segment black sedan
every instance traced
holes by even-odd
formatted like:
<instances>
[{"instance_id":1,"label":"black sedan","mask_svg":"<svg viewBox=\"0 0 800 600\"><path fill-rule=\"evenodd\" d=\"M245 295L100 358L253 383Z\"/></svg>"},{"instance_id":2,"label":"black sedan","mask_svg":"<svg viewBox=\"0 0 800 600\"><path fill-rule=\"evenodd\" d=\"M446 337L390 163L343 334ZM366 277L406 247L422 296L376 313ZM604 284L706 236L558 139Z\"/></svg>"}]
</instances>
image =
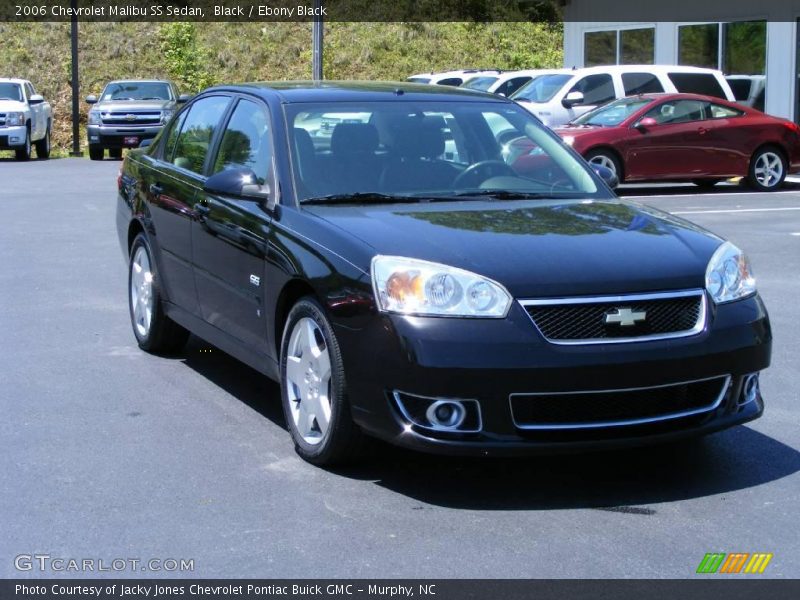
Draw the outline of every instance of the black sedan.
<instances>
[{"instance_id":1,"label":"black sedan","mask_svg":"<svg viewBox=\"0 0 800 600\"><path fill-rule=\"evenodd\" d=\"M684 220L616 198L603 179L555 135L512 101L473 92L403 83L284 83L212 87L183 107L150 146L130 153L120 172L117 228L128 264L130 317L139 347L155 354L180 351L190 331L279 382L287 424L299 455L313 463L330 464L354 456L366 435L432 452L494 454L640 444L712 432L757 418L763 411L758 375L770 363L771 329L746 256L736 246ZM525 161L513 150L524 146Z\"/></svg>"}]
</instances>

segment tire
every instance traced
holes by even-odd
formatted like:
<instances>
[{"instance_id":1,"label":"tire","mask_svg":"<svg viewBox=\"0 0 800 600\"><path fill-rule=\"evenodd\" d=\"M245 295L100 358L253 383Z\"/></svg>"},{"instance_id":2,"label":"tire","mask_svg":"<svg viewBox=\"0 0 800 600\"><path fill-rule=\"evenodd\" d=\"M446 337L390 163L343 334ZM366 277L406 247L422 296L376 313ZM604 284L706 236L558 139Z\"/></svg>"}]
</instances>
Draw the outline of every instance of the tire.
<instances>
[{"instance_id":1,"label":"tire","mask_svg":"<svg viewBox=\"0 0 800 600\"><path fill-rule=\"evenodd\" d=\"M709 189L713 187L722 180L716 179L698 179L692 181L693 184L701 188Z\"/></svg>"},{"instance_id":2,"label":"tire","mask_svg":"<svg viewBox=\"0 0 800 600\"><path fill-rule=\"evenodd\" d=\"M31 146L31 133L29 125L26 132L26 138L25 143L23 147L15 150L15 157L17 161L26 161L30 160L32 151Z\"/></svg>"},{"instance_id":3,"label":"tire","mask_svg":"<svg viewBox=\"0 0 800 600\"><path fill-rule=\"evenodd\" d=\"M330 466L348 461L358 455L363 441L363 433L353 421L346 393L345 377L341 352L332 328L320 305L313 298L304 297L295 304L288 315L282 338L280 371L282 404L288 428L299 456L314 465Z\"/></svg>"},{"instance_id":4,"label":"tire","mask_svg":"<svg viewBox=\"0 0 800 600\"><path fill-rule=\"evenodd\" d=\"M588 163L602 166L611 170L617 176L619 183L623 183L624 175L623 169L619 159L613 151L602 149L597 149L591 151L586 154L585 159Z\"/></svg>"},{"instance_id":5,"label":"tire","mask_svg":"<svg viewBox=\"0 0 800 600\"><path fill-rule=\"evenodd\" d=\"M50 125L48 124L47 128L46 133L43 139L38 141L35 143L37 158L40 160L44 160L49 159L51 151L51 134Z\"/></svg>"},{"instance_id":6,"label":"tire","mask_svg":"<svg viewBox=\"0 0 800 600\"><path fill-rule=\"evenodd\" d=\"M95 145L89 145L89 155L90 159L96 161L100 161L104 159L104 147Z\"/></svg>"},{"instance_id":7,"label":"tire","mask_svg":"<svg viewBox=\"0 0 800 600\"><path fill-rule=\"evenodd\" d=\"M747 179L748 185L752 188L759 191L774 191L780 188L787 174L787 162L782 151L773 146L765 146L757 150L751 159Z\"/></svg>"},{"instance_id":8,"label":"tire","mask_svg":"<svg viewBox=\"0 0 800 600\"><path fill-rule=\"evenodd\" d=\"M140 348L151 353L165 354L178 352L185 344L189 335L188 331L167 317L163 309L160 280L148 241L144 234L140 233L135 239L131 247L129 266L128 289L129 313L134 334Z\"/></svg>"},{"instance_id":9,"label":"tire","mask_svg":"<svg viewBox=\"0 0 800 600\"><path fill-rule=\"evenodd\" d=\"M121 148L111 148L113 149L109 149L109 156L114 159L120 159L122 158L122 154L123 152Z\"/></svg>"}]
</instances>

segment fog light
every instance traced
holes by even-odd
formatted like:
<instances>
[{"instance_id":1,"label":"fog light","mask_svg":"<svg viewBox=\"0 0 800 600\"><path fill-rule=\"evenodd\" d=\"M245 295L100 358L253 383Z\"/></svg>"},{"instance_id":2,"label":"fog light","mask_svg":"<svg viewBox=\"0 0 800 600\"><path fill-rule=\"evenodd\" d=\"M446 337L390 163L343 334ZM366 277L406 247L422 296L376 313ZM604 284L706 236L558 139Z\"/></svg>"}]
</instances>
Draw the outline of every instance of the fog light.
<instances>
[{"instance_id":1,"label":"fog light","mask_svg":"<svg viewBox=\"0 0 800 600\"><path fill-rule=\"evenodd\" d=\"M476 433L482 430L481 414L479 402L474 399L460 399L428 397L420 396L404 392L394 391L392 394L400 413L406 422L416 427L440 432L465 433Z\"/></svg>"},{"instance_id":2,"label":"fog light","mask_svg":"<svg viewBox=\"0 0 800 600\"><path fill-rule=\"evenodd\" d=\"M466 412L463 406L460 402L448 400L440 400L431 404L425 413L428 420L433 426L443 429L456 429L463 423Z\"/></svg>"},{"instance_id":3,"label":"fog light","mask_svg":"<svg viewBox=\"0 0 800 600\"><path fill-rule=\"evenodd\" d=\"M759 377L758 373L757 373L746 376L743 384L739 402L739 406L743 406L755 400L759 395Z\"/></svg>"}]
</instances>

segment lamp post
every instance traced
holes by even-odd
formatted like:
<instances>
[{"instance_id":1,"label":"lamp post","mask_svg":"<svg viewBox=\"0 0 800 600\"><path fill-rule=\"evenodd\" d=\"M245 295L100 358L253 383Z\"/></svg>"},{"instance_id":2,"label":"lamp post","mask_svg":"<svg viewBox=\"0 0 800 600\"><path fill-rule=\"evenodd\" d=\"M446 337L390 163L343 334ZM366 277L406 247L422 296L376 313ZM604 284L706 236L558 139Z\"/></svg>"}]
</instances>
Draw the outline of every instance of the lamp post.
<instances>
[{"instance_id":1,"label":"lamp post","mask_svg":"<svg viewBox=\"0 0 800 600\"><path fill-rule=\"evenodd\" d=\"M323 77L323 27L322 4L322 0L315 0L314 5L315 10L312 28L312 77L314 81L322 81Z\"/></svg>"},{"instance_id":2,"label":"lamp post","mask_svg":"<svg viewBox=\"0 0 800 600\"><path fill-rule=\"evenodd\" d=\"M80 90L79 85L78 48L78 28L77 11L73 10L71 19L71 71L72 103L72 150L69 155L78 157L82 155L79 138L80 134L79 125L79 94ZM71 4L72 10L77 8L77 0L71 0Z\"/></svg>"}]
</instances>

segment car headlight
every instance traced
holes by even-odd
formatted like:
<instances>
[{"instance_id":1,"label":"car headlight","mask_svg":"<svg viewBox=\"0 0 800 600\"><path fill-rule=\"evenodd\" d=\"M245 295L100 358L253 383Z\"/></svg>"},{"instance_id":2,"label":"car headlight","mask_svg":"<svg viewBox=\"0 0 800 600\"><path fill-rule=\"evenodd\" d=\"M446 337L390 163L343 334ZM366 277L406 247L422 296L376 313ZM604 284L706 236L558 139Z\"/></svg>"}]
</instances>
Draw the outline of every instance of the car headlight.
<instances>
[{"instance_id":1,"label":"car headlight","mask_svg":"<svg viewBox=\"0 0 800 600\"><path fill-rule=\"evenodd\" d=\"M163 110L162 113L161 120L161 124L167 124L172 117L174 113L174 111L170 110Z\"/></svg>"},{"instance_id":2,"label":"car headlight","mask_svg":"<svg viewBox=\"0 0 800 600\"><path fill-rule=\"evenodd\" d=\"M25 117L24 113L20 112L14 112L6 114L6 126L20 126L25 124Z\"/></svg>"},{"instance_id":3,"label":"car headlight","mask_svg":"<svg viewBox=\"0 0 800 600\"><path fill-rule=\"evenodd\" d=\"M724 242L715 252L709 262L705 275L706 289L716 304L730 302L754 294L756 290L755 279L749 261L742 251L730 242Z\"/></svg>"},{"instance_id":4,"label":"car headlight","mask_svg":"<svg viewBox=\"0 0 800 600\"><path fill-rule=\"evenodd\" d=\"M371 271L374 289L378 306L381 311L412 315L504 318L513 299L503 286L482 276L456 268L422 260L391 256L376 256L372 261Z\"/></svg>"},{"instance_id":5,"label":"car headlight","mask_svg":"<svg viewBox=\"0 0 800 600\"><path fill-rule=\"evenodd\" d=\"M566 145L573 146L575 140L574 136L565 136L564 135L563 140Z\"/></svg>"},{"instance_id":6,"label":"car headlight","mask_svg":"<svg viewBox=\"0 0 800 600\"><path fill-rule=\"evenodd\" d=\"M88 125L98 125L102 124L102 121L100 111L94 110L90 110L88 114Z\"/></svg>"}]
</instances>

